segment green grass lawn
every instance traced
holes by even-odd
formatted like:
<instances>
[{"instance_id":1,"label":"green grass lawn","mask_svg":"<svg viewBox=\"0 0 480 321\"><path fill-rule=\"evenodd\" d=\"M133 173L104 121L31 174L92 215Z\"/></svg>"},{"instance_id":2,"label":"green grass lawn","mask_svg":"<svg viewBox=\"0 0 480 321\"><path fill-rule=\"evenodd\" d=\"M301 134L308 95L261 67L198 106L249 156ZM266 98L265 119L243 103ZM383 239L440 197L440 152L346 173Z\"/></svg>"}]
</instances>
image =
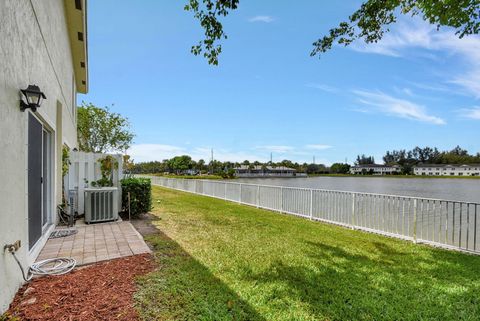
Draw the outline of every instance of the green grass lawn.
<instances>
[{"instance_id":1,"label":"green grass lawn","mask_svg":"<svg viewBox=\"0 0 480 321\"><path fill-rule=\"evenodd\" d=\"M142 316L145 320L480 320L480 257L438 249L280 214L210 198L154 187L153 191L155 223L160 232L146 238L154 247L159 270L139 280L139 289L135 296Z\"/></svg>"}]
</instances>

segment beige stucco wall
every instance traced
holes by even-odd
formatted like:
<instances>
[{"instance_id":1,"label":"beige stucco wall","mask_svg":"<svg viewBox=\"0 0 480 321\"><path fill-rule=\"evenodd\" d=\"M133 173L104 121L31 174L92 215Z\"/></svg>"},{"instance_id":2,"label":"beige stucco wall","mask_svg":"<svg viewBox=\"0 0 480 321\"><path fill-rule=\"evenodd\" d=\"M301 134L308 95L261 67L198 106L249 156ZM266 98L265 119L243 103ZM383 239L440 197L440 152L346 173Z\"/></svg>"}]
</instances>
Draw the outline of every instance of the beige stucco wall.
<instances>
[{"instance_id":1,"label":"beige stucco wall","mask_svg":"<svg viewBox=\"0 0 480 321\"><path fill-rule=\"evenodd\" d=\"M54 144L61 141L67 143L71 148L76 147L75 103L75 88L71 54L65 16L64 0L0 0L0 154L2 161L0 172L2 180L0 188L0 313L5 310L22 282L20 271L11 254L3 251L3 245L18 240L23 241L18 255L24 267L30 266L46 240L42 239L31 251L28 250L27 173L27 130L28 112L19 111L20 89L26 88L30 84L37 84L47 97L36 114L51 131L54 136L57 132L57 121L62 120L61 136L54 140ZM59 183L58 150L53 144L53 155L55 176L52 181L58 182L53 189L52 214L61 197ZM57 115L57 105L62 107L61 115Z\"/></svg>"}]
</instances>

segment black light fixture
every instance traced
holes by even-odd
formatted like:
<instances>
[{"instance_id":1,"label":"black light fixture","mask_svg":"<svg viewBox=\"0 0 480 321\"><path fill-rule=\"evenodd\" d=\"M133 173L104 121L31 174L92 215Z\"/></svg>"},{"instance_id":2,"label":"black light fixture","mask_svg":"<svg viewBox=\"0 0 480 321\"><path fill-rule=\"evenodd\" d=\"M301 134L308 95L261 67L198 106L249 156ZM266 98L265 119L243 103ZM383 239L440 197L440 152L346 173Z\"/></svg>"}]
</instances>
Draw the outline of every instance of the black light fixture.
<instances>
[{"instance_id":1,"label":"black light fixture","mask_svg":"<svg viewBox=\"0 0 480 321\"><path fill-rule=\"evenodd\" d=\"M45 94L41 91L39 87L35 85L29 85L26 89L22 89L21 92L27 101L25 103L22 99L20 102L20 107L21 111L25 111L27 108L31 108L32 112L36 112L37 108L41 106L42 99L46 99L46 98Z\"/></svg>"}]
</instances>

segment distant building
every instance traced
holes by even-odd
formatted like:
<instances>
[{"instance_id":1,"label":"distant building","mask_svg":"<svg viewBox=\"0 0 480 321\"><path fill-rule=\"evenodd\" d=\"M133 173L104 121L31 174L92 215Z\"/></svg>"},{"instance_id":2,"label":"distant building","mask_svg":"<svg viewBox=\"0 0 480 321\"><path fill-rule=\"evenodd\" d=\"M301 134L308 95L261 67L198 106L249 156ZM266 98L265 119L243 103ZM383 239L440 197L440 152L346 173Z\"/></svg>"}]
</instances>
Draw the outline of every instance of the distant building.
<instances>
[{"instance_id":1,"label":"distant building","mask_svg":"<svg viewBox=\"0 0 480 321\"><path fill-rule=\"evenodd\" d=\"M242 165L240 167L234 168L236 177L285 177L306 176L302 173L296 173L296 169L280 166L282 167L262 166L258 165L254 166Z\"/></svg>"},{"instance_id":2,"label":"distant building","mask_svg":"<svg viewBox=\"0 0 480 321\"><path fill-rule=\"evenodd\" d=\"M480 164L459 164L455 165L449 164L421 164L415 166L413 170L415 175L438 176L480 176Z\"/></svg>"},{"instance_id":3,"label":"distant building","mask_svg":"<svg viewBox=\"0 0 480 321\"><path fill-rule=\"evenodd\" d=\"M367 175L365 174L380 175L386 175L399 174L401 171L401 167L398 165L385 165L373 164L369 164L367 165L360 165L352 166L350 170L351 175L352 174L360 174Z\"/></svg>"},{"instance_id":4,"label":"distant building","mask_svg":"<svg viewBox=\"0 0 480 321\"><path fill-rule=\"evenodd\" d=\"M199 174L199 171L194 169L187 169L189 170L185 170L181 173L184 175L189 175L194 176Z\"/></svg>"}]
</instances>

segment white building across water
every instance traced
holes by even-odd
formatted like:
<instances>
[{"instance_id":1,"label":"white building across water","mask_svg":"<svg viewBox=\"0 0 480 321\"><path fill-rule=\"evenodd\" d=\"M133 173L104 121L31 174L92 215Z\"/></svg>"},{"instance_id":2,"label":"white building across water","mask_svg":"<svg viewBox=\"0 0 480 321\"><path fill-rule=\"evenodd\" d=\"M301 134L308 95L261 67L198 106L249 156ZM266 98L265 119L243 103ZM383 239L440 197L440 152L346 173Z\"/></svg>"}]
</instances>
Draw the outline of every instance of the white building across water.
<instances>
[{"instance_id":1,"label":"white building across water","mask_svg":"<svg viewBox=\"0 0 480 321\"><path fill-rule=\"evenodd\" d=\"M286 177L307 176L303 173L297 173L295 169L281 166L279 167L266 166L256 165L254 166L242 165L239 167L235 168L235 176L238 177Z\"/></svg>"},{"instance_id":2,"label":"white building across water","mask_svg":"<svg viewBox=\"0 0 480 321\"><path fill-rule=\"evenodd\" d=\"M439 176L480 176L480 164L455 164L457 165L449 164L423 164L414 166L414 175Z\"/></svg>"},{"instance_id":3,"label":"white building across water","mask_svg":"<svg viewBox=\"0 0 480 321\"><path fill-rule=\"evenodd\" d=\"M352 174L375 175L388 175L399 174L401 171L401 167L398 165L388 165L372 164L368 164L366 165L360 165L352 166L350 170L351 175Z\"/></svg>"}]
</instances>

